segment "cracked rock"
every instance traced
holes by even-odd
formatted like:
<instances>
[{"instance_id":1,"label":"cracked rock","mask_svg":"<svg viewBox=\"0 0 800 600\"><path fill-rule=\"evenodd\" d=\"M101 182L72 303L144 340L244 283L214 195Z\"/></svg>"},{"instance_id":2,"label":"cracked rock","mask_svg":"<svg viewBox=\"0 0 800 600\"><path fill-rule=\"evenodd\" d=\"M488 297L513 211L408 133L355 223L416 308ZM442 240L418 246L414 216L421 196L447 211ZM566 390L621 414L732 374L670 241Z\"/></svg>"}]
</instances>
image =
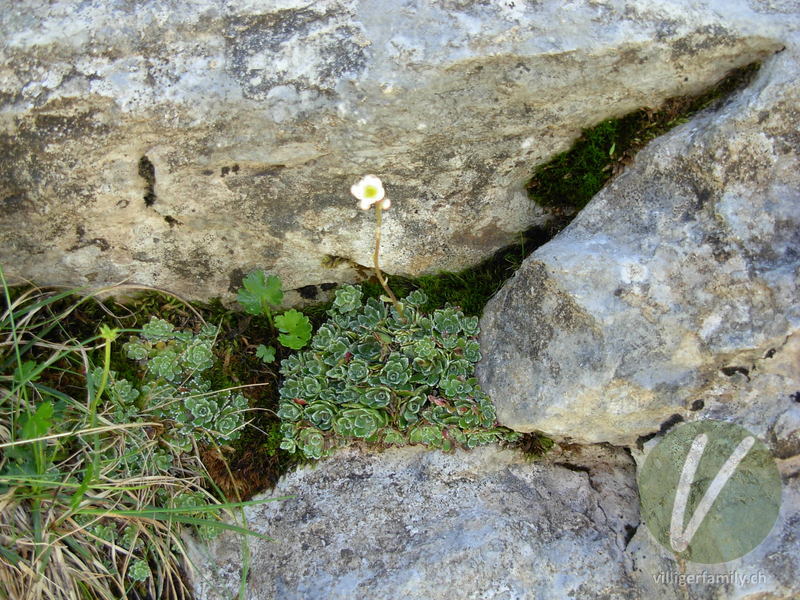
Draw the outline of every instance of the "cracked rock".
<instances>
[{"instance_id":1,"label":"cracked rock","mask_svg":"<svg viewBox=\"0 0 800 600\"><path fill-rule=\"evenodd\" d=\"M532 463L519 452L491 447L449 454L412 447L368 455L353 449L340 452L313 468L306 468L285 476L268 496L293 495L291 499L247 509L249 527L274 538L274 542L250 541L251 561L247 599L326 599L465 599L584 598L635 599L643 597L627 572L630 564L624 553L626 537L638 524L638 503L633 478L633 461L620 449L589 447ZM194 578L197 596L211 600L232 597L237 588L241 564L236 537L223 536L207 548L196 547L194 557L201 568Z\"/></svg>"},{"instance_id":2,"label":"cracked rock","mask_svg":"<svg viewBox=\"0 0 800 600\"><path fill-rule=\"evenodd\" d=\"M483 359L475 372L496 405L500 423L520 431L537 431L581 443L605 442L629 446L683 420L710 418L731 420L760 433L779 456L797 453L797 403L790 399L800 388L800 252L800 149L797 128L800 100L800 47L797 35L788 36L786 49L767 60L755 80L716 111L706 111L648 146L625 173L602 190L564 231L533 253L486 307L480 328Z\"/></svg>"}]
</instances>

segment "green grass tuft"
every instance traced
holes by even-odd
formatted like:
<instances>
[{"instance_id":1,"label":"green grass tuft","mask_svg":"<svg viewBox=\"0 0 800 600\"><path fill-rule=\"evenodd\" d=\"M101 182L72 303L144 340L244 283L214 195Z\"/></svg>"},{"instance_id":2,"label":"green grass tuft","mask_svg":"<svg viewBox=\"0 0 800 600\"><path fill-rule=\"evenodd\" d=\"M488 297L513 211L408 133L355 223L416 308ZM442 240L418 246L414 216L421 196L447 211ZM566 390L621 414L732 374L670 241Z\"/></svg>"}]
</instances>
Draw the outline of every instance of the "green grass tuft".
<instances>
[{"instance_id":1,"label":"green grass tuft","mask_svg":"<svg viewBox=\"0 0 800 600\"><path fill-rule=\"evenodd\" d=\"M220 495L196 451L177 448L163 433L171 424L151 418L145 405L123 414L119 410L128 392L112 385L112 357L122 342L117 335L137 322L138 308L131 309L72 291L56 292L34 288L8 288L0 266L0 496L0 598L39 599L187 598L192 594L185 579L185 550L181 536L187 528L206 536L225 529L248 533L243 527L222 521L223 514L235 519L230 511L251 503L219 502ZM163 304L172 302L165 296L161 298L162 313L175 317Z\"/></svg>"}]
</instances>

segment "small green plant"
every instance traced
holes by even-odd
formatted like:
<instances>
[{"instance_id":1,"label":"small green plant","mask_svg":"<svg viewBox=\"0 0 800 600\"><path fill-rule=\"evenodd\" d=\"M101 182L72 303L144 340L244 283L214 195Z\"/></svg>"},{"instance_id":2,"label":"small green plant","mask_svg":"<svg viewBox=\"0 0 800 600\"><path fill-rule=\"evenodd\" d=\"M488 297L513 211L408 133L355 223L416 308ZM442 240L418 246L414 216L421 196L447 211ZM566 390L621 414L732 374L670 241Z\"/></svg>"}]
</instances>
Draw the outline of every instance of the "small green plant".
<instances>
[{"instance_id":1,"label":"small green plant","mask_svg":"<svg viewBox=\"0 0 800 600\"><path fill-rule=\"evenodd\" d=\"M197 335L189 331L179 331L163 319L153 317L142 329L141 336L132 336L124 346L127 357L138 362L144 371L139 387L123 378L118 378L113 371L109 373L110 392L115 405L118 419L122 420L144 415L172 424L165 436L175 445L185 451L189 450L194 439L207 444L236 440L244 423L244 414L249 404L243 395L225 390L221 391L211 390L211 384L202 374L214 365L213 345L217 332L217 327L205 324ZM102 375L96 370L95 377Z\"/></svg>"},{"instance_id":2,"label":"small green plant","mask_svg":"<svg viewBox=\"0 0 800 600\"><path fill-rule=\"evenodd\" d=\"M284 295L280 278L274 275L268 275L260 270L255 270L243 279L243 287L238 290L237 299L247 313L258 316L265 316L273 329L277 328L280 332L277 339L283 346L297 350L306 346L311 337L311 325L307 317L295 309L291 309L278 316L273 314L275 309L282 303ZM268 363L275 360L275 348L261 345L257 349L257 355L263 362Z\"/></svg>"},{"instance_id":3,"label":"small green plant","mask_svg":"<svg viewBox=\"0 0 800 600\"><path fill-rule=\"evenodd\" d=\"M307 457L317 459L349 441L358 440L384 445L422 444L448 451L458 446L471 447L498 441L516 441L520 435L497 425L494 407L474 377L474 364L480 359L478 317L465 317L456 307L445 307L427 315L418 309L427 299L422 291L411 292L402 303L403 313L374 298L363 301L360 287L344 286L336 292L328 320L315 334L309 350L291 356L281 362L281 372L284 376L278 415L283 420L281 448L291 452L300 451Z\"/></svg>"},{"instance_id":4,"label":"small green plant","mask_svg":"<svg viewBox=\"0 0 800 600\"><path fill-rule=\"evenodd\" d=\"M247 275L243 281L243 287L238 290L237 299L247 313L255 315L265 315L272 323L273 317L273 309L279 306L283 300L283 293L280 278L274 275L266 275L263 271L257 270Z\"/></svg>"},{"instance_id":5,"label":"small green plant","mask_svg":"<svg viewBox=\"0 0 800 600\"><path fill-rule=\"evenodd\" d=\"M256 356L260 359L266 364L274 362L275 358L276 351L274 347L272 346L267 347L262 344L259 344L256 350Z\"/></svg>"},{"instance_id":6,"label":"small green plant","mask_svg":"<svg viewBox=\"0 0 800 600\"><path fill-rule=\"evenodd\" d=\"M312 328L309 320L305 315L294 309L290 309L281 315L275 316L275 322L280 332L277 340L286 347L297 350L306 346L311 337Z\"/></svg>"},{"instance_id":7,"label":"small green plant","mask_svg":"<svg viewBox=\"0 0 800 600\"><path fill-rule=\"evenodd\" d=\"M448 451L459 445L469 448L498 441L516 441L520 435L497 425L494 407L474 377L474 365L480 358L477 316L467 317L456 307L446 306L428 315L419 308L427 302L426 294L419 289L408 294L403 302L399 302L383 276L379 264L382 211L391 207L380 179L370 174L351 187L361 209L376 208L374 274L388 296L364 300L362 288L348 285L337 290L328 314L329 320L315 333L310 350L289 357L280 364L285 379L280 394L278 415L283 422L281 448L293 453L299 450L308 458L319 459L352 440L385 445L421 444Z\"/></svg>"}]
</instances>

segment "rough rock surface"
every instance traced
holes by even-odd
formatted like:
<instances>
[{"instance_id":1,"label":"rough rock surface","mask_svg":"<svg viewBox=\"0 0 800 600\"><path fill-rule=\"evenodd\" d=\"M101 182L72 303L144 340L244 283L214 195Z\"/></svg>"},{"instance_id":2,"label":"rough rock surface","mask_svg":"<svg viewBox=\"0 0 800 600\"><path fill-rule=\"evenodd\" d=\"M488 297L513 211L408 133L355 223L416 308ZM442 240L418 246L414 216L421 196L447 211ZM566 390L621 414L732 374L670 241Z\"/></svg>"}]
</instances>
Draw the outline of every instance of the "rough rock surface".
<instances>
[{"instance_id":1,"label":"rough rock surface","mask_svg":"<svg viewBox=\"0 0 800 600\"><path fill-rule=\"evenodd\" d=\"M782 498L780 512L771 532L761 544L741 558L717 565L705 565L688 562L678 563L672 554L657 543L644 526L640 526L626 548L626 555L635 567L631 574L643 592L643 597L739 600L794 599L800 597L800 381L800 335L792 334L776 352L769 352L769 357L754 361L748 374L740 372L731 375L734 381L720 381L707 391L702 408L698 403L686 420L702 418L732 421L746 428L769 446L782 477ZM642 451L633 450L633 457L641 467L648 453L662 439L660 435L643 444ZM680 587L676 580L680 574L695 577L695 581ZM662 573L673 581L660 579ZM709 583L711 577L718 577L713 583Z\"/></svg>"},{"instance_id":2,"label":"rough rock surface","mask_svg":"<svg viewBox=\"0 0 800 600\"><path fill-rule=\"evenodd\" d=\"M782 47L793 3L593 0L528 2L299 0L223 2L216 0L86 1L4 0L0 20L0 260L12 274L50 283L97 285L121 280L161 286L194 298L228 294L249 268L260 267L279 274L291 288L356 278L362 265L371 265L372 216L357 211L347 189L360 175L373 172L383 177L396 204L385 220L383 264L387 272L411 274L457 268L476 262L546 216L527 200L522 186L534 166L568 147L582 129L608 117L708 87L732 68L764 57ZM741 155L745 164L771 164L773 138L766 136Z\"/></svg>"},{"instance_id":3,"label":"rough rock surface","mask_svg":"<svg viewBox=\"0 0 800 600\"><path fill-rule=\"evenodd\" d=\"M633 461L621 450L586 448L579 454L530 463L519 453L488 446L474 451L449 454L417 448L393 449L377 455L364 455L355 450L342 452L312 468L304 469L284 477L270 496L296 495L294 499L265 504L247 510L249 526L274 538L274 542L252 541L248 599L411 599L642 598L627 571L630 562L624 556L625 543L638 523L637 497L633 477ZM238 541L223 537L206 549L209 559L196 547L195 559L202 567L194 582L199 599L230 599L237 588L241 564Z\"/></svg>"},{"instance_id":4,"label":"rough rock surface","mask_svg":"<svg viewBox=\"0 0 800 600\"><path fill-rule=\"evenodd\" d=\"M800 591L800 461L798 457L777 459L783 478L783 499L779 518L767 538L751 552L734 561L716 565L680 563L654 539L640 519L633 460L622 449L605 446L573 446L555 449L543 459L532 463L516 452L490 447L450 454L416 448L395 449L368 456L355 449L345 450L315 466L286 475L265 497L295 496L247 509L248 526L275 539L272 543L250 539L251 558L246 597L250 600L326 599L491 599L518 600L560 598L627 598L772 600L797 598ZM206 600L230 600L238 590L242 565L240 537L225 534L207 546L188 539L194 570L192 578L197 597ZM639 466L660 439L658 435L632 454ZM697 577L696 582L681 586L679 575ZM751 425L750 430L764 438L765 430Z\"/></svg>"},{"instance_id":5,"label":"rough rock surface","mask_svg":"<svg viewBox=\"0 0 800 600\"><path fill-rule=\"evenodd\" d=\"M478 377L495 402L501 423L521 431L537 430L581 442L629 445L680 418L716 416L741 422L768 423L786 433L783 453L798 453L797 404L791 400L800 389L800 302L800 142L797 125L800 114L800 44L793 34L785 50L766 61L754 82L717 112L704 114L656 141L638 155L632 167L593 199L565 231L532 254L515 276L486 307L481 325L483 362L478 365Z\"/></svg>"}]
</instances>

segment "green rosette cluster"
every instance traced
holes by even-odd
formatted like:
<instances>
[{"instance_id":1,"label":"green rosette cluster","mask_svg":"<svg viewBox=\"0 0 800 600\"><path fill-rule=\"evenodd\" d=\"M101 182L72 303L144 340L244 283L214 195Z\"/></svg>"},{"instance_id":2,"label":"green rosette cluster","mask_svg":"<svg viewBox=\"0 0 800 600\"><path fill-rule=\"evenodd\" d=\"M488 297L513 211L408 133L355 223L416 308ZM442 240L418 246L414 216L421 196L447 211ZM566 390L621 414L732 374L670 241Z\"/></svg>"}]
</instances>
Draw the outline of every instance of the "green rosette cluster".
<instances>
[{"instance_id":1,"label":"green rosette cluster","mask_svg":"<svg viewBox=\"0 0 800 600\"><path fill-rule=\"evenodd\" d=\"M218 330L217 326L205 325L198 333L176 330L174 326L165 320L154 317L142 329L141 336L131 336L123 348L128 358L137 362L143 369L142 381L138 386L110 372L109 390L114 403L115 421L128 422L144 417L167 421L170 426L165 435L173 446L189 451L193 441L222 443L237 439L244 424L244 415L249 407L246 397L237 393L213 390L210 382L204 378L204 373L214 366L215 360L212 349ZM99 371L95 379L100 380Z\"/></svg>"},{"instance_id":2,"label":"green rosette cluster","mask_svg":"<svg viewBox=\"0 0 800 600\"><path fill-rule=\"evenodd\" d=\"M479 329L477 317L468 317L455 307L444 307L427 316L418 309L428 300L422 291L415 291L402 300L403 317L391 306L372 298L365 300L358 286L344 286L337 291L326 323L314 334L310 349L290 356L281 363L281 372L285 379L280 391L279 417L282 421L282 448L291 452L301 451L308 458L318 459L329 454L336 448L354 440L385 445L421 444L448 451L460 445L468 448L499 441L516 441L520 435L497 425L494 407L473 376L475 364L481 357L477 336Z\"/></svg>"}]
</instances>

